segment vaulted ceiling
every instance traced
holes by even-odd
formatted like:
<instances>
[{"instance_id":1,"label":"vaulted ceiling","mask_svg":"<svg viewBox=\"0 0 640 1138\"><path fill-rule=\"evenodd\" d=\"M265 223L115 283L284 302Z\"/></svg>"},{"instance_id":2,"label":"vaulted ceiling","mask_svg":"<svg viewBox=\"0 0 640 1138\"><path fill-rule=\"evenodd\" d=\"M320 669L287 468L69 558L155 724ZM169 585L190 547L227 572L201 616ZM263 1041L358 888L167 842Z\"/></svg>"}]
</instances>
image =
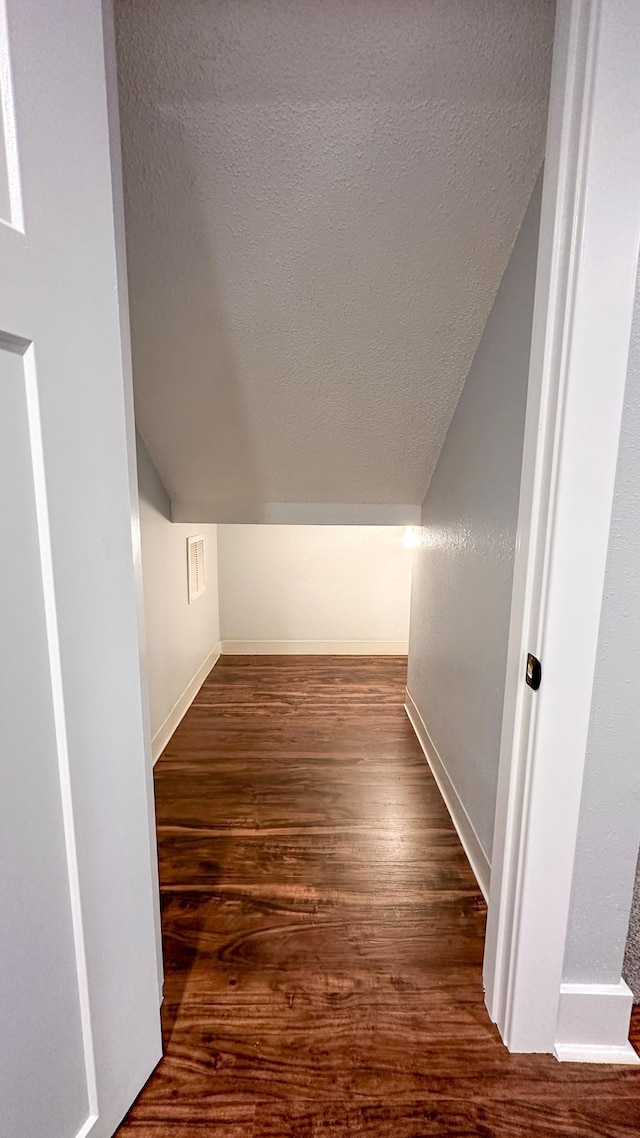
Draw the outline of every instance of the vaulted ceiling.
<instances>
[{"instance_id":1,"label":"vaulted ceiling","mask_svg":"<svg viewBox=\"0 0 640 1138\"><path fill-rule=\"evenodd\" d=\"M539 0L117 0L117 26L137 421L173 503L174 518L197 521L410 521L421 503L542 161L553 27L553 4Z\"/></svg>"}]
</instances>

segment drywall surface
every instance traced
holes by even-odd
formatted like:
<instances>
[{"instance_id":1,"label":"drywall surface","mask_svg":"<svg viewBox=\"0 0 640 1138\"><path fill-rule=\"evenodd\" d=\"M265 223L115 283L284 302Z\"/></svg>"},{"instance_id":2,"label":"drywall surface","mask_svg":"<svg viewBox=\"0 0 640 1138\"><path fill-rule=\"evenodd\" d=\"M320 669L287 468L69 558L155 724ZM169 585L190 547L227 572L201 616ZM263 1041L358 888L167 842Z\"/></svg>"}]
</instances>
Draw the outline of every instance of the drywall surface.
<instances>
[{"instance_id":1,"label":"drywall surface","mask_svg":"<svg viewBox=\"0 0 640 1138\"><path fill-rule=\"evenodd\" d=\"M216 527L211 525L200 526L172 523L167 495L144 442L138 434L137 442L147 670L152 738L157 737L168 717L204 663L216 648L220 639L218 608L217 551ZM197 533L205 534L207 591L192 604L188 604L186 557L186 538Z\"/></svg>"},{"instance_id":2,"label":"drywall surface","mask_svg":"<svg viewBox=\"0 0 640 1138\"><path fill-rule=\"evenodd\" d=\"M638 695L638 655L640 648L640 286L637 286L635 311L612 518L576 854L565 963L565 981L579 983L616 983L621 975L640 839L640 699ZM640 961L632 959L633 945L625 969L639 996Z\"/></svg>"},{"instance_id":3,"label":"drywall surface","mask_svg":"<svg viewBox=\"0 0 640 1138\"><path fill-rule=\"evenodd\" d=\"M117 0L117 17L129 275L137 417L179 521L342 521L341 504L378 507L373 514L351 508L349 522L409 522L422 500L542 162L554 10L551 0L303 0ZM319 504L322 517L304 507Z\"/></svg>"},{"instance_id":4,"label":"drywall surface","mask_svg":"<svg viewBox=\"0 0 640 1138\"><path fill-rule=\"evenodd\" d=\"M223 641L362 642L399 642L407 649L412 551L403 544L403 527L343 526L219 525L218 532L221 632Z\"/></svg>"},{"instance_id":5,"label":"drywall surface","mask_svg":"<svg viewBox=\"0 0 640 1138\"><path fill-rule=\"evenodd\" d=\"M542 184L539 178L472 365L423 505L421 542L414 552L408 686L448 776L466 811L488 861L491 857L522 453Z\"/></svg>"}]
</instances>

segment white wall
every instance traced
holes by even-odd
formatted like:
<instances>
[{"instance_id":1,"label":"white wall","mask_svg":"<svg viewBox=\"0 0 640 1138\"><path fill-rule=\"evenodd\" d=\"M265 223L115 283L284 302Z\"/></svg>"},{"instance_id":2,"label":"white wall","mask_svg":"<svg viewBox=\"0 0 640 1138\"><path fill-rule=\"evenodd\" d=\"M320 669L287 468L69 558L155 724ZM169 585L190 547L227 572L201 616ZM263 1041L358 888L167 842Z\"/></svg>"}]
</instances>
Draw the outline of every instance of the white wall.
<instances>
[{"instance_id":1,"label":"white wall","mask_svg":"<svg viewBox=\"0 0 640 1138\"><path fill-rule=\"evenodd\" d=\"M138 435L137 440L147 671L153 755L157 757L193 698L204 677L203 669L213 664L220 640L217 568L217 526L178 524L170 522L170 502L142 438ZM186 561L186 537L199 533L204 534L206 551L207 591L192 604L188 605Z\"/></svg>"},{"instance_id":2,"label":"white wall","mask_svg":"<svg viewBox=\"0 0 640 1138\"><path fill-rule=\"evenodd\" d=\"M403 543L403 527L353 526L219 525L218 530L221 635L227 651L308 651L313 650L406 652L409 622L411 551Z\"/></svg>"},{"instance_id":3,"label":"white wall","mask_svg":"<svg viewBox=\"0 0 640 1138\"><path fill-rule=\"evenodd\" d=\"M636 287L636 300L614 498L578 834L563 980L574 983L617 983L621 974L640 836L640 700L638 696L638 663L640 647L640 279ZM625 976L640 997L640 961L627 957ZM635 888L640 895L640 878Z\"/></svg>"},{"instance_id":4,"label":"white wall","mask_svg":"<svg viewBox=\"0 0 640 1138\"><path fill-rule=\"evenodd\" d=\"M460 811L466 814L483 855L486 875L491 857L514 560L542 185L538 179L423 504L421 543L414 553L408 688L438 754Z\"/></svg>"}]
</instances>

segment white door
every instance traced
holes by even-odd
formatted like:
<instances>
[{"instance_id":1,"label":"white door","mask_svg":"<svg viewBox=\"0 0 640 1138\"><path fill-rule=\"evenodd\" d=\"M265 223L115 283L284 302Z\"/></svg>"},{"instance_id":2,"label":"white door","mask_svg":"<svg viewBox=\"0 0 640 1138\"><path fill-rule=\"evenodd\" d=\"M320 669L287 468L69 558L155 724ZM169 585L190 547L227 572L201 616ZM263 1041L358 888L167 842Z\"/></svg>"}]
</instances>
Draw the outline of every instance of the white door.
<instances>
[{"instance_id":1,"label":"white door","mask_svg":"<svg viewBox=\"0 0 640 1138\"><path fill-rule=\"evenodd\" d=\"M129 394L123 380L101 0L0 0L0 84L3 101L0 140L0 977L0 1132L4 1138L102 1138L112 1133L160 1057L155 873L140 673L127 443Z\"/></svg>"}]
</instances>

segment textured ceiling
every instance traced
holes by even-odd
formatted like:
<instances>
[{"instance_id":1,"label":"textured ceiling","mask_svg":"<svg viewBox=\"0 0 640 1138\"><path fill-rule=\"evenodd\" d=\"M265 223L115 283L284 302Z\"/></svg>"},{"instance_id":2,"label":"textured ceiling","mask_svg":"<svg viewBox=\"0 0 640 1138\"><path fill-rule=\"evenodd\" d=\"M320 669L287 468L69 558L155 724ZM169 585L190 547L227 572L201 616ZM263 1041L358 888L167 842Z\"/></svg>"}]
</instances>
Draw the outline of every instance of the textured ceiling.
<instances>
[{"instance_id":1,"label":"textured ceiling","mask_svg":"<svg viewBox=\"0 0 640 1138\"><path fill-rule=\"evenodd\" d=\"M136 404L139 425L173 502L174 516L196 520L402 520L402 510L352 510L421 502L542 161L553 24L553 4L537 0L117 0L117 21ZM286 504L345 504L346 512L290 508Z\"/></svg>"}]
</instances>

